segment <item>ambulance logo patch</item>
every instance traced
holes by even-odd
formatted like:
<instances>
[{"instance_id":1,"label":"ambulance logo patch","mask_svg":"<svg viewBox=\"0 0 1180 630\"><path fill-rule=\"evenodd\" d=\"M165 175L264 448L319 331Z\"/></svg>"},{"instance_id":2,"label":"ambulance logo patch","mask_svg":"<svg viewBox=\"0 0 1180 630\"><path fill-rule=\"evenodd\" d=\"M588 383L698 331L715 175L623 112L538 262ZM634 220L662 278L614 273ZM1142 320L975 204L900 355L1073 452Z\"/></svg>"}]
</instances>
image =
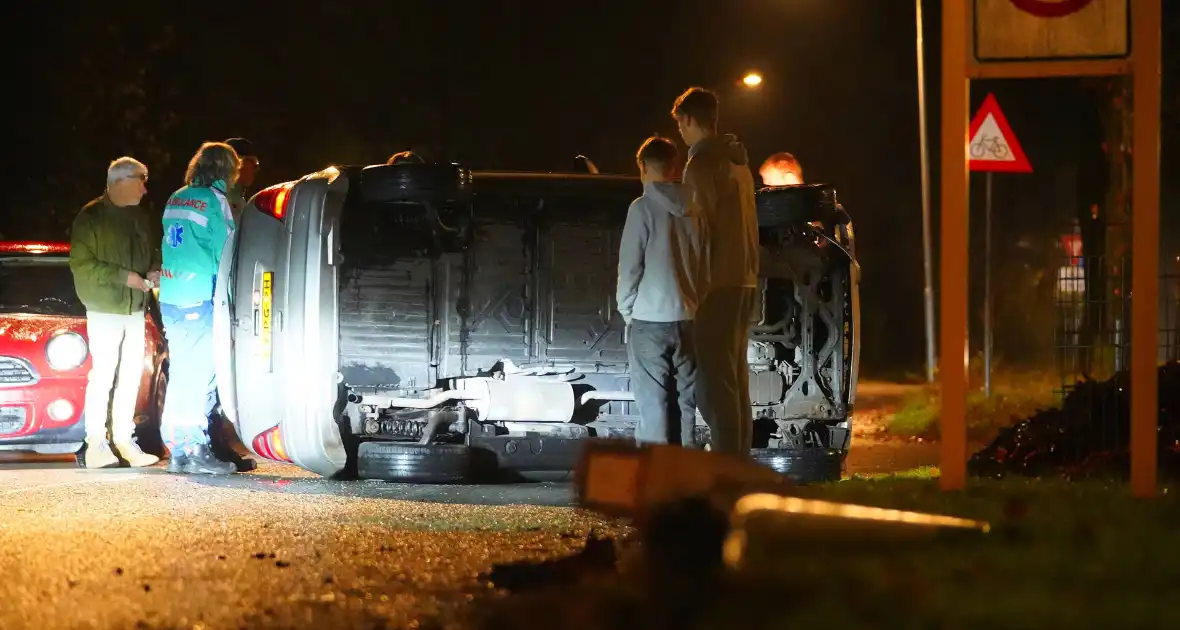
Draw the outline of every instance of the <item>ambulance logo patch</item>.
<instances>
[{"instance_id":1,"label":"ambulance logo patch","mask_svg":"<svg viewBox=\"0 0 1180 630\"><path fill-rule=\"evenodd\" d=\"M166 234L166 241L170 247L175 249L183 243L183 233L184 229L182 225L178 223L174 223L168 227Z\"/></svg>"}]
</instances>

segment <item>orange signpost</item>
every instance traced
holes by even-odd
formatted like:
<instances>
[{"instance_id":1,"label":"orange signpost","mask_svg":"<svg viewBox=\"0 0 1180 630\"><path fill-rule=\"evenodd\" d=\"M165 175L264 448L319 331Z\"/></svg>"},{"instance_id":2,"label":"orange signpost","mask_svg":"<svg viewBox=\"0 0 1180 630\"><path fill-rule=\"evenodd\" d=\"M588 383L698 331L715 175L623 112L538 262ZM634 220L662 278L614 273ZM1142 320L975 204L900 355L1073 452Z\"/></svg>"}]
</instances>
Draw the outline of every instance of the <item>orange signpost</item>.
<instances>
[{"instance_id":1,"label":"orange signpost","mask_svg":"<svg viewBox=\"0 0 1180 630\"><path fill-rule=\"evenodd\" d=\"M968 125L969 85L967 76L968 48L968 3L958 0L943 0L942 23L941 227L940 336L939 376L941 388L941 421L940 485L943 490L961 489L965 486L967 449L965 416L969 353L968 346L968 176Z\"/></svg>"},{"instance_id":2,"label":"orange signpost","mask_svg":"<svg viewBox=\"0 0 1180 630\"><path fill-rule=\"evenodd\" d=\"M1158 342L1158 297L1161 58L1162 0L942 0L942 50L941 261L940 382L942 390L941 415L941 489L963 489L966 479L967 303L968 261L968 96L970 79L1133 75L1131 398L1131 488L1136 496L1148 497L1156 495L1158 402L1157 346Z\"/></svg>"},{"instance_id":3,"label":"orange signpost","mask_svg":"<svg viewBox=\"0 0 1180 630\"><path fill-rule=\"evenodd\" d=\"M1158 387L1157 354L1158 350L1159 234L1161 124L1162 0L1136 0L1132 14L1132 33L1134 48L1132 55L1133 90L1132 233L1131 400L1131 484L1134 495L1141 497L1155 496L1157 492Z\"/></svg>"}]
</instances>

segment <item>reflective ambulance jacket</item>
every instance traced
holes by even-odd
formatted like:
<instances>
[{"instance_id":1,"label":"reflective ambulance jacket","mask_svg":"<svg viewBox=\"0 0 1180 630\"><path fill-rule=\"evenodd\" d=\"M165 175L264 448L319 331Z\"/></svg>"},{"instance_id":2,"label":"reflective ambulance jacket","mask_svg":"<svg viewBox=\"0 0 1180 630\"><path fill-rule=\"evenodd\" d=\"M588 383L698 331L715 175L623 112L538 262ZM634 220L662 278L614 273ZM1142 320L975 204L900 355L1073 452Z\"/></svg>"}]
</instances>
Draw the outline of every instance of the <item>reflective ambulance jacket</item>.
<instances>
[{"instance_id":1,"label":"reflective ambulance jacket","mask_svg":"<svg viewBox=\"0 0 1180 630\"><path fill-rule=\"evenodd\" d=\"M222 252L235 227L231 204L225 192L226 184L219 180L210 187L187 186L175 192L167 201L163 214L162 266L159 298L161 303L182 306L192 306L212 299Z\"/></svg>"}]
</instances>

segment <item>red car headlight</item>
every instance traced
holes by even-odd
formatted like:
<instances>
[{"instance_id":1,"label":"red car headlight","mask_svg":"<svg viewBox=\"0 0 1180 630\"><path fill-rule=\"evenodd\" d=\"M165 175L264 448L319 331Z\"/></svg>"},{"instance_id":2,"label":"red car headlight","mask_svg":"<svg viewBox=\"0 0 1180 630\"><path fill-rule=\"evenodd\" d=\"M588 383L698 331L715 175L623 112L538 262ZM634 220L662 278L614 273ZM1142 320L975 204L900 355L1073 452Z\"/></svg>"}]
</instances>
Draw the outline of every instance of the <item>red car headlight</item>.
<instances>
[{"instance_id":1,"label":"red car headlight","mask_svg":"<svg viewBox=\"0 0 1180 630\"><path fill-rule=\"evenodd\" d=\"M88 346L86 341L80 334L73 332L65 332L50 339L46 346L46 360L54 370L65 371L76 369L84 363L88 355Z\"/></svg>"}]
</instances>

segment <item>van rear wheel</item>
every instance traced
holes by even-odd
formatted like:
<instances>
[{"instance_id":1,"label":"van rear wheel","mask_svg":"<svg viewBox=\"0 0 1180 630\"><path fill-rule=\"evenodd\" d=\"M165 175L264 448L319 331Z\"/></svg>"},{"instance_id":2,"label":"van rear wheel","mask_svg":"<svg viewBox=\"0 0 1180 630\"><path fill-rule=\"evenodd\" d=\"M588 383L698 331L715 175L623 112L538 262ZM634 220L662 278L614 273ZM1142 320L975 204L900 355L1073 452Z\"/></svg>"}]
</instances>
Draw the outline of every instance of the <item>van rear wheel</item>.
<instances>
[{"instance_id":1,"label":"van rear wheel","mask_svg":"<svg viewBox=\"0 0 1180 630\"><path fill-rule=\"evenodd\" d=\"M471 180L470 172L456 164L435 164L407 163L394 165L377 165L366 167L360 172L358 195L362 202L380 203L429 200L433 201L457 199L468 192Z\"/></svg>"},{"instance_id":2,"label":"van rear wheel","mask_svg":"<svg viewBox=\"0 0 1180 630\"><path fill-rule=\"evenodd\" d=\"M758 463L768 467L798 484L825 483L841 480L843 466L846 453L840 450L820 447L798 447L796 448L756 448L751 450L751 458Z\"/></svg>"},{"instance_id":3,"label":"van rear wheel","mask_svg":"<svg viewBox=\"0 0 1180 630\"><path fill-rule=\"evenodd\" d=\"M357 455L358 476L363 479L378 479L391 482L452 484L463 483L470 479L472 471L472 460L470 447L460 444L435 444L425 445L398 442L370 441L359 444Z\"/></svg>"}]
</instances>

